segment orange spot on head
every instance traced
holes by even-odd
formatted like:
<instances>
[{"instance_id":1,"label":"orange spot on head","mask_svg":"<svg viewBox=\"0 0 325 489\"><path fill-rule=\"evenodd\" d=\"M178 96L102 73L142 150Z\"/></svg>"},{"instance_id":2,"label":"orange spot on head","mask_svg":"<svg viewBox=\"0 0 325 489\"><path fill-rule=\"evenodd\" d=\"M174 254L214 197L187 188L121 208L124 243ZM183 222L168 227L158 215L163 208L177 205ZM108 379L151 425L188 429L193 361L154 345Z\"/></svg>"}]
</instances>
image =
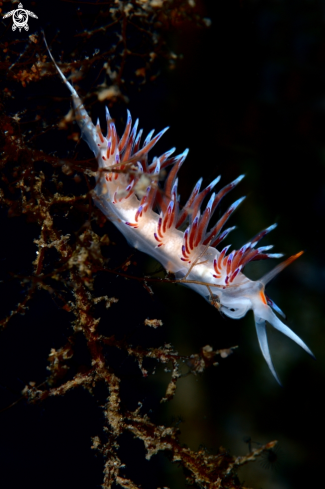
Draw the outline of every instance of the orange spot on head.
<instances>
[{"instance_id":1,"label":"orange spot on head","mask_svg":"<svg viewBox=\"0 0 325 489\"><path fill-rule=\"evenodd\" d=\"M259 294L262 301L265 305L267 305L267 301L266 299L263 291L260 291L260 294Z\"/></svg>"}]
</instances>

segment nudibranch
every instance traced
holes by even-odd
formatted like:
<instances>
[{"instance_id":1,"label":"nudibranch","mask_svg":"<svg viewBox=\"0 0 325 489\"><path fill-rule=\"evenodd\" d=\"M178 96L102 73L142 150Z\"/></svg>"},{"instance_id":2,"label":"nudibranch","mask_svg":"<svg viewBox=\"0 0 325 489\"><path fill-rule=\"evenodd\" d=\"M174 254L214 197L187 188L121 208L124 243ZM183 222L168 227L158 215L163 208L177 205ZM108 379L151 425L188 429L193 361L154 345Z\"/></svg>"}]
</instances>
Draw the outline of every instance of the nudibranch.
<instances>
[{"instance_id":1,"label":"nudibranch","mask_svg":"<svg viewBox=\"0 0 325 489\"><path fill-rule=\"evenodd\" d=\"M133 124L128 110L125 130L122 136L118 137L115 125L106 107L107 135L103 136L98 120L95 126L86 111L76 91L63 74L49 50L50 57L71 95L77 121L83 137L99 162L93 198L96 205L120 230L130 245L155 258L183 284L195 290L225 315L237 319L242 318L249 310L253 311L259 344L263 355L275 379L280 383L271 359L266 332L266 322L293 340L312 356L312 352L297 334L284 324L273 311L282 316L283 312L265 293L265 285L278 273L300 256L301 252L287 259L259 280L253 282L242 273L244 266L251 261L270 258L281 258L282 254L268 253L272 246L257 246L261 239L276 227L276 223L262 231L238 250L229 251L230 244L219 251L217 247L235 227L224 228L227 220L243 200L239 199L231 205L224 215L209 230L209 222L222 198L242 180L243 174L217 192L213 192L205 208L201 210L203 200L216 186L221 177L213 180L205 189L201 190L202 178L197 182L185 206L181 207L179 203L177 174L187 155L188 149L178 156L174 155L175 148L149 161L147 155L168 128L155 135L152 130L141 145L142 130L138 130L138 120ZM158 187L161 173L167 166L171 167L163 188Z\"/></svg>"}]
</instances>

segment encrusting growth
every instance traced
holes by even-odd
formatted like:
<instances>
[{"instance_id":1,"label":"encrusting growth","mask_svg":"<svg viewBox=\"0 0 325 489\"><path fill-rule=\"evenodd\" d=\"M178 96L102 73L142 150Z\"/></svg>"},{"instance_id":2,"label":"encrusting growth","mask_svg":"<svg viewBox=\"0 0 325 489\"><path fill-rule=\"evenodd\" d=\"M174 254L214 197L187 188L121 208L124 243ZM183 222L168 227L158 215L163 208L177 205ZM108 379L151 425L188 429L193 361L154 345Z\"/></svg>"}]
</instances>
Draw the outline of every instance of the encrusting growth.
<instances>
[{"instance_id":1,"label":"encrusting growth","mask_svg":"<svg viewBox=\"0 0 325 489\"><path fill-rule=\"evenodd\" d=\"M197 182L185 206L180 208L177 190L178 181L177 174L187 155L188 150L177 156L173 156L175 147L149 162L147 155L168 128L155 135L152 130L141 145L142 130L138 130L138 120L133 124L128 110L125 130L120 139L117 134L115 125L106 107L107 133L106 138L102 133L99 123L93 124L76 91L67 80L49 51L51 59L71 94L78 124L82 134L99 163L93 198L95 203L125 236L130 245L154 257L169 271L174 273L181 283L192 288L227 316L237 319L242 318L251 308L254 313L257 335L262 353L274 377L280 383L271 359L266 333L266 321L293 340L312 356L312 352L300 338L274 314L273 310L283 316L282 312L265 293L265 286L273 277L300 256L301 252L289 258L259 280L253 282L241 272L246 264L254 260L282 257L282 254L268 253L272 246L256 247L260 240L275 228L275 224L262 231L240 249L229 252L230 244L219 252L216 248L235 227L223 229L230 216L245 198L235 201L213 227L209 229L210 220L222 198L242 180L243 174L217 192L213 192L204 210L200 210L203 200L215 187L221 177L217 178L201 191L202 178ZM161 171L168 166L172 166L163 189L159 188L158 182ZM186 226L185 231L180 230Z\"/></svg>"}]
</instances>

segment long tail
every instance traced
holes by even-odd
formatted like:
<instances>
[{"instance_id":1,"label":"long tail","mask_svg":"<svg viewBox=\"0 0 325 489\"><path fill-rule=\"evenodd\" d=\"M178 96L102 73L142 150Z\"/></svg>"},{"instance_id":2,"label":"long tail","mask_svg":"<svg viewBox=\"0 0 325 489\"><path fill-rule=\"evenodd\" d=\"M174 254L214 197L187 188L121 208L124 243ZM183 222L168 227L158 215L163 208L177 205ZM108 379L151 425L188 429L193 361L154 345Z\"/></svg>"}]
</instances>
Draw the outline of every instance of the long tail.
<instances>
[{"instance_id":1,"label":"long tail","mask_svg":"<svg viewBox=\"0 0 325 489\"><path fill-rule=\"evenodd\" d=\"M96 142L96 128L84 107L80 98L78 94L72 85L68 81L63 73L57 64L50 51L46 40L44 32L42 30L45 45L47 49L49 55L51 59L63 81L69 90L73 101L73 105L75 110L76 120L80 128L82 137L83 137L96 157L98 153L98 148Z\"/></svg>"}]
</instances>

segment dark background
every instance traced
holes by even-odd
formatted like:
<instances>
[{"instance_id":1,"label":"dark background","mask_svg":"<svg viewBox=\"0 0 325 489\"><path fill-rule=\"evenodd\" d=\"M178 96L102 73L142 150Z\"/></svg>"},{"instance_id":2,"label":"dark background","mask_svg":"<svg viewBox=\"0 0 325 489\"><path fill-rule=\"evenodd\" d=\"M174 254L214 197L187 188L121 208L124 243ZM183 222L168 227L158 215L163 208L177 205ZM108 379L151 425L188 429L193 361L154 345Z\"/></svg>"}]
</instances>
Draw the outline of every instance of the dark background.
<instances>
[{"instance_id":1,"label":"dark background","mask_svg":"<svg viewBox=\"0 0 325 489\"><path fill-rule=\"evenodd\" d=\"M279 387L270 373L259 350L251 311L243 320L235 321L222 317L200 297L187 289L170 285L154 286L154 300L138 283L111 278L97 282L101 293L119 297L119 303L110 309L109 332L127 332L130 322L141 325L146 317L158 317L164 321L163 331L151 331L141 341L154 345L170 342L181 355L196 353L199 347L209 344L217 349L240 345L234 354L200 376L190 375L180 379L174 401L164 405L159 404L170 376L159 366L156 375L143 379L135 366L112 351L112 361L124 377L123 400L133 410L140 400L156 422L170 424L181 417L181 441L195 450L202 446L213 454L223 445L233 454L245 454L249 449L243 438L251 437L254 448L271 440L278 439L277 462L271 465L266 458L241 470L238 475L247 487L274 489L313 487L322 483L322 465L324 457L324 334L323 330L325 266L323 248L325 201L324 175L325 169L325 1L230 1L220 2L197 0L197 13L213 21L208 29L189 21L172 20L162 29L168 48L179 56L173 65L164 58L158 66L160 75L153 81L124 88L130 101L127 106L146 131L171 126L153 156L176 145L179 153L189 146L190 153L180 173L179 189L184 201L200 176L206 184L221 173L223 185L245 172L246 178L225 202L220 212L243 194L248 197L230 221L239 227L226 240L237 249L260 230L277 221L279 227L264 241L289 256L303 249L306 253L270 284L267 292L288 316L287 323L307 344L316 355L316 362L280 333L269 330L271 354L284 387ZM18 404L0 414L1 486L10 489L25 485L37 488L99 487L102 479L102 462L90 449L90 437L101 433L102 420L98 402L83 391L37 405ZM60 348L68 331L62 311L45 293L40 293L25 316L15 318L0 338L0 405L4 408L17 400L25 384L32 380L40 384L46 377L46 361L51 347ZM93 22L109 2L38 2L23 5L38 15L39 20L29 19L30 34L43 26L49 43L55 38L53 53L58 60L62 52L66 63L76 42L75 34ZM161 454L146 463L142 444L125 435L121 442L121 457L127 465L126 474L146 488L167 486L174 489L184 487L182 472ZM22 271L35 256L34 239L39 231L21 217L7 220L3 211L1 262L4 270ZM58 76L34 88L15 86L16 97L6 109L13 114L24 106L33 115L42 98L48 106L40 116L44 119L69 110L69 98ZM66 145L62 132L58 131L49 137L38 138L30 144L61 156L73 155L75 144ZM2 282L1 297L6 314L8 307L13 307L20 289ZM0 22L1 40L27 39L27 33L11 32L11 18ZM132 253L117 230L109 223L107 229L121 256ZM258 278L273 267L272 263L258 262L246 268L248 277ZM124 124L126 104L119 100L111 108L120 131ZM139 274L157 269L157 264L136 252ZM97 85L95 72L93 78L79 83L82 96ZM94 119L105 109L96 103L90 111ZM50 97L58 95L67 97L54 107ZM84 47L83 55L91 55L95 46ZM77 149L90 157L84 142ZM10 3L3 2L2 14L11 9Z\"/></svg>"}]
</instances>

